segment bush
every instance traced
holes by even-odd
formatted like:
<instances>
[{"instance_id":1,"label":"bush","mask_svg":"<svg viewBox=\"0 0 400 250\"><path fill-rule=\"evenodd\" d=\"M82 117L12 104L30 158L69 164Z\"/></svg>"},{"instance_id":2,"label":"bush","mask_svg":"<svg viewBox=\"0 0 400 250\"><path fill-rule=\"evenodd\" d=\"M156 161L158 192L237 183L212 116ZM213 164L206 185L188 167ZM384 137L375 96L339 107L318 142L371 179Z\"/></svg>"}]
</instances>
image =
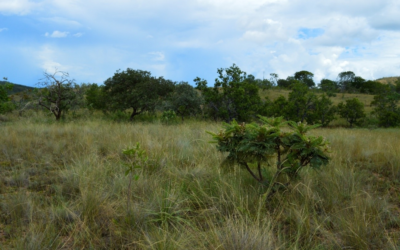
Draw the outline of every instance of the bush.
<instances>
[{"instance_id":1,"label":"bush","mask_svg":"<svg viewBox=\"0 0 400 250\"><path fill-rule=\"evenodd\" d=\"M360 123L363 118L365 118L364 105L362 102L360 102L358 98L354 98L352 99L346 100L345 104L342 102L338 104L338 112L341 117L346 119L350 126L351 128L354 124L356 125Z\"/></svg>"},{"instance_id":2,"label":"bush","mask_svg":"<svg viewBox=\"0 0 400 250\"><path fill-rule=\"evenodd\" d=\"M238 124L235 120L229 124L225 123L225 130L218 133L213 133L209 132L213 137L219 151L228 153L225 163L232 166L237 163L248 171L254 179L261 183L269 186L266 197L268 197L279 179L283 186L287 186L290 181L299 177L299 171L304 167L308 165L313 168L318 168L329 163L328 150L328 142L321 137L305 136L308 131L319 126L319 125L308 126L303 123L296 123L292 121L282 123L283 117L275 118L267 118L259 116L263 125L254 124ZM271 167L271 162L276 163L276 171L271 180L266 180L262 172L265 172L263 165ZM281 127L287 123L292 131L288 132L281 131ZM251 169L253 166L257 168L257 173Z\"/></svg>"},{"instance_id":3,"label":"bush","mask_svg":"<svg viewBox=\"0 0 400 250\"><path fill-rule=\"evenodd\" d=\"M162 115L161 120L162 123L167 125L176 124L177 122L177 118L176 113L172 110L166 110L168 111L164 111Z\"/></svg>"}]
</instances>

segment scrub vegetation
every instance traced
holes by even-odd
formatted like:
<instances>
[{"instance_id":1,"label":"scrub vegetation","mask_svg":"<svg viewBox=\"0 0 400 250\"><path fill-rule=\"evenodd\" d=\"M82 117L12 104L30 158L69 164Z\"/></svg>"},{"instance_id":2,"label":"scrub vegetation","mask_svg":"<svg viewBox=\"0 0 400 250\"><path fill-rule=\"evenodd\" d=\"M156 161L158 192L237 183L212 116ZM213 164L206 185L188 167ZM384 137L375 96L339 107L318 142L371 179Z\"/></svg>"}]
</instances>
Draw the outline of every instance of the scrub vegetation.
<instances>
[{"instance_id":1,"label":"scrub vegetation","mask_svg":"<svg viewBox=\"0 0 400 250\"><path fill-rule=\"evenodd\" d=\"M340 73L337 80L323 79L317 87L310 71L300 71L285 79L271 73L271 79L258 79L234 66L219 70L213 87L199 77L195 78L196 88L185 82L177 83L141 70L118 71L102 85L92 84L77 85L66 72L44 73L44 87L10 95L13 86L5 77L5 84L0 85L0 249L275 249L400 249L400 129L400 80L387 84L362 79L350 71Z\"/></svg>"},{"instance_id":2,"label":"scrub vegetation","mask_svg":"<svg viewBox=\"0 0 400 250\"><path fill-rule=\"evenodd\" d=\"M320 170L304 168L299 172L301 178L290 182L287 188L278 190L266 203L262 196L268 187L258 182L241 166L227 168L220 165L227 155L217 151L214 144L208 142L213 138L204 131L218 132L222 127L220 123L189 120L172 126L157 122L120 123L104 119L101 114L94 113L90 119L80 118L57 123L49 113L33 112L20 117L10 115L9 122L0 124L0 249L17 249L397 249L400 245L399 193L400 159L400 131L396 129L369 129L321 128L308 131L311 136L323 136L330 144L330 162ZM122 152L137 145L146 152L146 160L137 161L142 165L133 169L134 178L125 172L134 158ZM276 169L272 167L264 170L264 178L271 179Z\"/></svg>"}]
</instances>

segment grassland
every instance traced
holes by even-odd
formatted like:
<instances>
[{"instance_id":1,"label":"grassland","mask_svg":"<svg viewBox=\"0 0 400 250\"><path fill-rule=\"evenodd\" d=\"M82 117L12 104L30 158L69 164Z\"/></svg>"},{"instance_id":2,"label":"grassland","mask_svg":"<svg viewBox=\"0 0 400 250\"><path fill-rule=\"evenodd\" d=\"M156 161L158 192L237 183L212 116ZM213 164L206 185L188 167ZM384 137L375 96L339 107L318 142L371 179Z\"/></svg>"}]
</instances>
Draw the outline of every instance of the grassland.
<instances>
[{"instance_id":1,"label":"grassland","mask_svg":"<svg viewBox=\"0 0 400 250\"><path fill-rule=\"evenodd\" d=\"M398 77L386 77L375 80L377 81L384 84L395 84L398 79L400 79L400 76L396 76Z\"/></svg>"},{"instance_id":2,"label":"grassland","mask_svg":"<svg viewBox=\"0 0 400 250\"><path fill-rule=\"evenodd\" d=\"M219 167L223 157L209 141L211 137L204 131L219 131L221 124L201 121L190 121L172 126L166 126L159 123L115 123L98 118L80 119L57 123L43 114L27 113L25 117L7 117L0 125L0 249L239 249L398 249L400 245L400 153L400 129L315 129L312 134L325 136L331 143L331 163L320 171L304 170L299 181L292 184L287 190L275 194L266 206L260 201L265 188L253 180L246 171L239 168L228 169ZM138 141L147 152L149 159L146 165L136 170L139 177L128 191L129 177L124 175L126 158L121 151L127 147L132 146ZM131 203L128 210L127 197L129 193Z\"/></svg>"}]
</instances>

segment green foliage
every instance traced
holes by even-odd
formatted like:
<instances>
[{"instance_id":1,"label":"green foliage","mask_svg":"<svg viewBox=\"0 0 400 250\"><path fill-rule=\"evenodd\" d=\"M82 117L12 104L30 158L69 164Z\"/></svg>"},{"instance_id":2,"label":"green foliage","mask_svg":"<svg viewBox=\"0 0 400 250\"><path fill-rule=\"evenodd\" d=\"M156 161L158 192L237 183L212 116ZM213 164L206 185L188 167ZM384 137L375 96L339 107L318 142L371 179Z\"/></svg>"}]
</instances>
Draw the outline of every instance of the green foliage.
<instances>
[{"instance_id":1,"label":"green foliage","mask_svg":"<svg viewBox=\"0 0 400 250\"><path fill-rule=\"evenodd\" d=\"M330 96L334 96L337 91L338 91L339 87L338 83L334 81L327 79L322 79L319 86L322 91L327 93L329 97Z\"/></svg>"},{"instance_id":2,"label":"green foliage","mask_svg":"<svg viewBox=\"0 0 400 250\"><path fill-rule=\"evenodd\" d=\"M11 111L14 109L14 105L10 102L10 98L8 96L8 91L10 91L13 89L13 85L7 82L4 84L0 85L0 114L3 114ZM6 81L7 81L7 78L2 78Z\"/></svg>"},{"instance_id":3,"label":"green foliage","mask_svg":"<svg viewBox=\"0 0 400 250\"><path fill-rule=\"evenodd\" d=\"M347 122L349 122L351 128L354 124L359 124L360 121L366 116L364 110L364 103L360 102L358 98L354 98L352 99L346 100L346 104L342 102L338 104L338 112L341 117L346 119Z\"/></svg>"},{"instance_id":4,"label":"green foliage","mask_svg":"<svg viewBox=\"0 0 400 250\"><path fill-rule=\"evenodd\" d=\"M379 93L383 91L385 87L382 83L375 81L366 80L361 77L356 76L351 83L352 90L355 91L362 93L371 94L375 94Z\"/></svg>"},{"instance_id":5,"label":"green foliage","mask_svg":"<svg viewBox=\"0 0 400 250\"><path fill-rule=\"evenodd\" d=\"M184 117L195 116L201 112L201 106L203 102L202 98L196 90L190 85L186 82L181 82L175 86L174 91L165 103L163 109L172 110L181 117L182 121L184 120Z\"/></svg>"},{"instance_id":6,"label":"green foliage","mask_svg":"<svg viewBox=\"0 0 400 250\"><path fill-rule=\"evenodd\" d=\"M398 107L398 103L400 99L400 94L391 90L389 87L386 87L385 91L383 91L379 94L375 96L371 104L374 108L373 114L378 118L379 122L379 126L388 127L394 127L400 125L400 108Z\"/></svg>"},{"instance_id":7,"label":"green foliage","mask_svg":"<svg viewBox=\"0 0 400 250\"><path fill-rule=\"evenodd\" d=\"M309 87L310 88L314 87L315 85L313 78L314 74L308 71L299 71L294 74L294 79L295 79L303 83Z\"/></svg>"},{"instance_id":8,"label":"green foliage","mask_svg":"<svg viewBox=\"0 0 400 250\"><path fill-rule=\"evenodd\" d=\"M394 87L395 85L395 91L398 93L400 93L400 78L398 78L397 81L396 80Z\"/></svg>"},{"instance_id":9,"label":"green foliage","mask_svg":"<svg viewBox=\"0 0 400 250\"><path fill-rule=\"evenodd\" d=\"M333 102L329 99L327 95L323 94L319 97L314 98L314 103L313 105L311 114L307 117L307 122L312 124L317 123L322 125L323 126L328 126L331 121L335 119L335 116L337 108L333 105Z\"/></svg>"},{"instance_id":10,"label":"green foliage","mask_svg":"<svg viewBox=\"0 0 400 250\"><path fill-rule=\"evenodd\" d=\"M53 113L57 121L60 119L64 111L68 111L72 106L73 102L76 98L76 94L74 90L76 84L73 79L69 79L69 74L66 72L56 71L52 74L45 72L44 77L39 83L43 88L38 91L39 98L38 103L39 105Z\"/></svg>"},{"instance_id":11,"label":"green foliage","mask_svg":"<svg viewBox=\"0 0 400 250\"><path fill-rule=\"evenodd\" d=\"M153 112L158 104L162 102L174 89L174 82L165 79L161 77L158 78L151 76L150 72L139 70L134 70L129 68L125 71L117 71L112 78L108 78L105 82L105 88L104 88L107 101L107 108L113 111L118 110L123 111L128 109L132 109L130 120L132 121L135 116L147 112Z\"/></svg>"},{"instance_id":12,"label":"green foliage","mask_svg":"<svg viewBox=\"0 0 400 250\"><path fill-rule=\"evenodd\" d=\"M344 91L348 91L351 87L352 82L353 82L355 77L356 77L355 73L351 71L345 71L347 72L343 72L339 73L338 77L338 81L337 81L340 88L342 92Z\"/></svg>"},{"instance_id":13,"label":"green foliage","mask_svg":"<svg viewBox=\"0 0 400 250\"><path fill-rule=\"evenodd\" d=\"M168 111L164 111L161 117L161 121L162 123L167 125L176 124L177 122L177 117L175 111L171 110L166 110Z\"/></svg>"},{"instance_id":14,"label":"green foliage","mask_svg":"<svg viewBox=\"0 0 400 250\"><path fill-rule=\"evenodd\" d=\"M282 116L287 120L292 120L298 122L308 122L309 124L313 124L317 123L326 126L335 118L336 108L326 94L318 96L311 92L305 84L301 83L295 83L292 87L292 91L287 99L282 95L272 102L267 101L261 114L274 117Z\"/></svg>"},{"instance_id":15,"label":"green foliage","mask_svg":"<svg viewBox=\"0 0 400 250\"><path fill-rule=\"evenodd\" d=\"M268 196L273 187L276 183L277 179L283 175L287 177L285 187L290 181L299 177L299 171L304 167L308 165L313 168L319 168L329 162L328 151L328 142L322 137L305 136L308 131L319 126L319 125L308 126L303 123L296 123L292 121L287 122L283 122L283 117L273 118L268 118L260 116L261 125L255 124L240 124L235 121L224 124L224 129L217 133L207 132L213 136L213 142L217 144L218 151L229 154L224 162L231 166L236 163L246 168L253 178L259 182L265 184L269 184L269 188L266 195ZM265 165L271 167L270 161L276 162L276 172L272 180L266 180L263 174ZM287 132L282 131L282 126L288 124L291 131ZM253 172L251 167L257 165L257 172Z\"/></svg>"},{"instance_id":16,"label":"green foliage","mask_svg":"<svg viewBox=\"0 0 400 250\"><path fill-rule=\"evenodd\" d=\"M311 123L314 123L310 119L312 118L311 114L311 110L313 107L314 103L317 98L315 94L310 92L307 86L303 83L295 83L292 87L292 92L289 93L288 102L287 106L285 107L285 111L289 120L292 120L298 122L303 122L307 120Z\"/></svg>"},{"instance_id":17,"label":"green foliage","mask_svg":"<svg viewBox=\"0 0 400 250\"><path fill-rule=\"evenodd\" d=\"M104 110L106 110L106 102L107 104L106 95L104 90L104 86L98 86L98 85L94 83L95 84L89 84L85 94L86 100L87 105L89 109Z\"/></svg>"},{"instance_id":18,"label":"green foliage","mask_svg":"<svg viewBox=\"0 0 400 250\"><path fill-rule=\"evenodd\" d=\"M222 119L228 122L234 119L241 121L248 121L256 115L261 104L261 99L259 95L259 89L256 82L248 79L245 72L241 70L236 64L226 69L218 69L218 77L215 81L214 88L207 87L207 82L198 77L194 80L197 86L196 88L200 90L207 106L210 116L215 119Z\"/></svg>"},{"instance_id":19,"label":"green foliage","mask_svg":"<svg viewBox=\"0 0 400 250\"><path fill-rule=\"evenodd\" d=\"M281 95L272 103L269 114L268 116L275 117L283 116L286 119L288 119L287 116L285 109L287 107L288 103L287 99L283 96Z\"/></svg>"},{"instance_id":20,"label":"green foliage","mask_svg":"<svg viewBox=\"0 0 400 250\"><path fill-rule=\"evenodd\" d=\"M142 169L146 164L148 160L148 158L145 150L141 149L140 143L137 143L135 147L127 147L129 148L122 150L123 154L127 157L127 163L124 164L125 168L126 166L125 175L129 175L129 182L127 198L127 211L130 212L130 204L131 188L132 180L138 180L139 176L138 174L135 174L135 170L138 169Z\"/></svg>"}]
</instances>

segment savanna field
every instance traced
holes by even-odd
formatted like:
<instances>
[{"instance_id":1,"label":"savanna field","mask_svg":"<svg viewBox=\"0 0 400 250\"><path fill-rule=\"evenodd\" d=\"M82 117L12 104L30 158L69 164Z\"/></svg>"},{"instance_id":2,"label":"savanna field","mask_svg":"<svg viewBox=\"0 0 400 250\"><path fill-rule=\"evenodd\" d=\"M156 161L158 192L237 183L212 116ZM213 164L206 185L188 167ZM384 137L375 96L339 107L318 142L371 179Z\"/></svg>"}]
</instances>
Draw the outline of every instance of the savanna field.
<instances>
[{"instance_id":1,"label":"savanna field","mask_svg":"<svg viewBox=\"0 0 400 250\"><path fill-rule=\"evenodd\" d=\"M324 136L330 143L330 163L318 171L306 168L301 171L299 180L290 184L287 189L277 192L265 203L261 196L266 192L266 187L258 183L243 169L238 166L231 168L220 166L225 156L217 151L215 144L210 144L211 137L206 131L218 132L222 127L221 123L188 120L174 125L164 125L157 121L149 122L119 123L97 117L72 119L57 123L52 116L33 112L21 117L15 115L3 116L0 128L0 249L398 249L400 245L400 153L400 129L330 128L320 128L310 131L311 135ZM125 174L130 158L122 153L125 148L134 147L138 142L149 158L133 170L134 178L130 181L130 175ZM275 169L266 169L272 173Z\"/></svg>"}]
</instances>

